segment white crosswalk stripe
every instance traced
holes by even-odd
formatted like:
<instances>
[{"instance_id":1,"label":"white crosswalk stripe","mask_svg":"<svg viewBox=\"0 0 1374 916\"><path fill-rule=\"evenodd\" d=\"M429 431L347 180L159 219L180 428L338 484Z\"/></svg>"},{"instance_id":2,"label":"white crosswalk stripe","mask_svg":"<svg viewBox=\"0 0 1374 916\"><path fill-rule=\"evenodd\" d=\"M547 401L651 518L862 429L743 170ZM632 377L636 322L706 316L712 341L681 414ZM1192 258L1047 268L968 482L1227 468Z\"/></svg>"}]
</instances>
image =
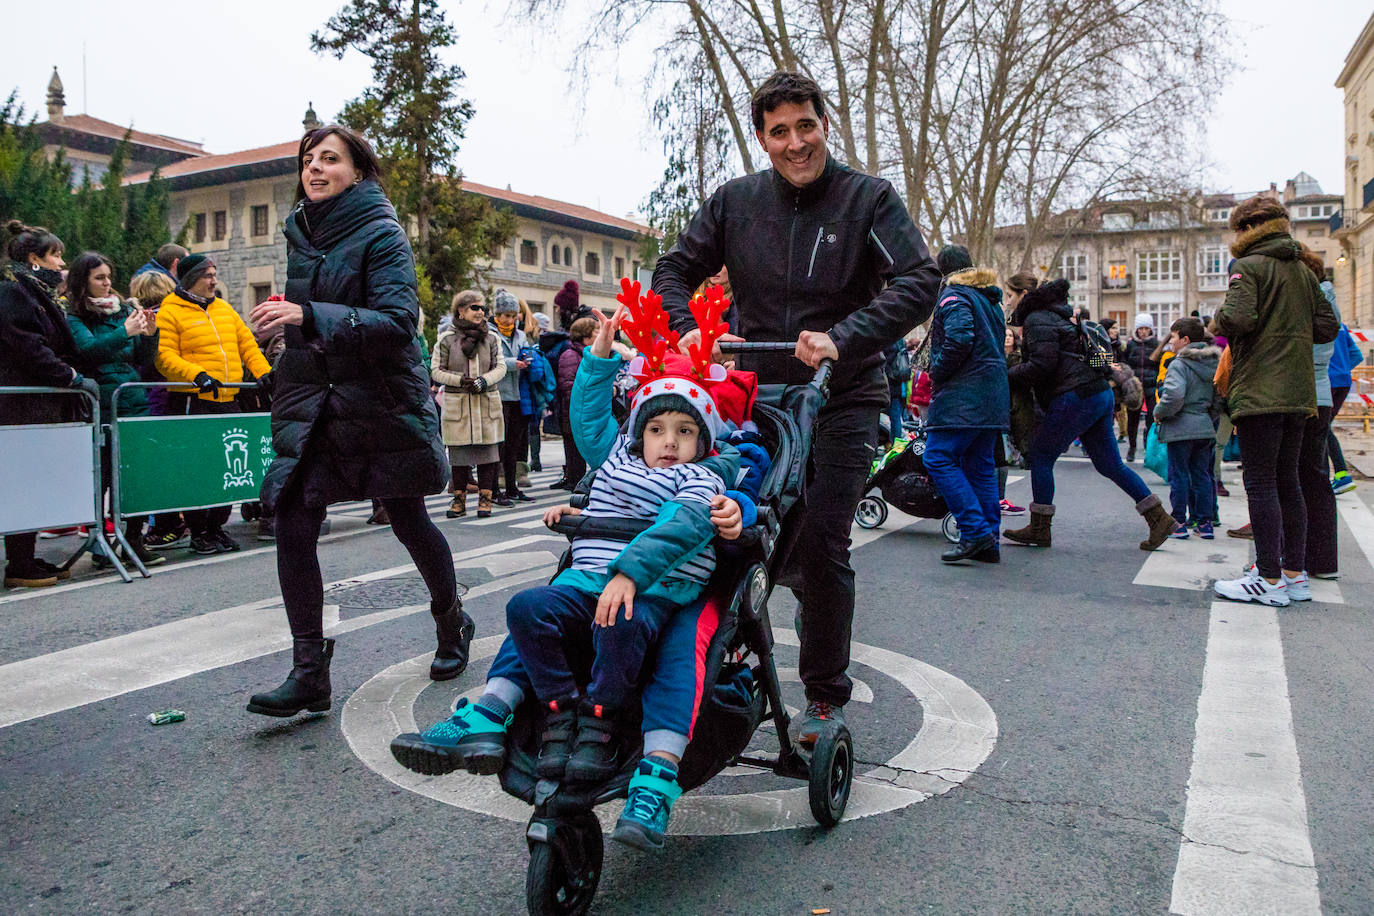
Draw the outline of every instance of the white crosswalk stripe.
<instances>
[{"instance_id":1,"label":"white crosswalk stripe","mask_svg":"<svg viewBox=\"0 0 1374 916\"><path fill-rule=\"evenodd\" d=\"M467 516L461 519L447 519L445 515L452 498L450 494L438 494L426 498L426 509L431 518L455 524L483 527L508 525L514 529L537 529L543 527L541 516L551 506L567 503L568 491L547 489L548 485L561 476L561 470L534 472L530 474L530 486L524 491L535 499L530 503L517 503L511 507L494 506L492 517L484 519L477 518L475 512L475 497L470 493ZM357 501L330 506L330 516L364 520L372 514L371 501Z\"/></svg>"}]
</instances>

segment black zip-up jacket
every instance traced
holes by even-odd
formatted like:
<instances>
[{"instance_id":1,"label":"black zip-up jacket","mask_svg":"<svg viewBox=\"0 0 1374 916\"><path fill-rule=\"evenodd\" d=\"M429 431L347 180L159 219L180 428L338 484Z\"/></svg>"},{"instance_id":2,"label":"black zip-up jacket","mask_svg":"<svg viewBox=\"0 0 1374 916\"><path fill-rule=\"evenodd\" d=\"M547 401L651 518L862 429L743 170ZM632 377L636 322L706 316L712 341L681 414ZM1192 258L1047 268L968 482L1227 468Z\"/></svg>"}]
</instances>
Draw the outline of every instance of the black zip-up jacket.
<instances>
[{"instance_id":1,"label":"black zip-up jacket","mask_svg":"<svg viewBox=\"0 0 1374 916\"><path fill-rule=\"evenodd\" d=\"M795 341L802 330L828 332L840 353L831 385L836 393L887 403L887 384L882 370L884 349L931 315L941 279L926 244L890 182L845 168L831 156L818 180L799 190L771 169L727 182L710 197L657 265L652 280L676 331L684 333L696 327L687 304L695 289L723 265L728 267L739 336L752 341ZM738 367L758 372L761 383L804 384L813 371L789 354L773 356L741 355Z\"/></svg>"}]
</instances>

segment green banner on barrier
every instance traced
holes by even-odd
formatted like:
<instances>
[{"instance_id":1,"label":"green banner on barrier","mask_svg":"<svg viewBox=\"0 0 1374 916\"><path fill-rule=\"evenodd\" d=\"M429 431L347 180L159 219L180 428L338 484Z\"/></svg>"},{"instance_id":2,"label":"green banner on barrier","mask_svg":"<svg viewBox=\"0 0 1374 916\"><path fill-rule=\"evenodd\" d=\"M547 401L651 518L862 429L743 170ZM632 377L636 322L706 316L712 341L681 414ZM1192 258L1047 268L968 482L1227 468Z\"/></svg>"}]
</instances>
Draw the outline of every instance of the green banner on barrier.
<instances>
[{"instance_id":1,"label":"green banner on barrier","mask_svg":"<svg viewBox=\"0 0 1374 916\"><path fill-rule=\"evenodd\" d=\"M191 416L139 417L118 420L120 512L126 516L197 508L258 500L266 469L273 459L269 413Z\"/></svg>"}]
</instances>

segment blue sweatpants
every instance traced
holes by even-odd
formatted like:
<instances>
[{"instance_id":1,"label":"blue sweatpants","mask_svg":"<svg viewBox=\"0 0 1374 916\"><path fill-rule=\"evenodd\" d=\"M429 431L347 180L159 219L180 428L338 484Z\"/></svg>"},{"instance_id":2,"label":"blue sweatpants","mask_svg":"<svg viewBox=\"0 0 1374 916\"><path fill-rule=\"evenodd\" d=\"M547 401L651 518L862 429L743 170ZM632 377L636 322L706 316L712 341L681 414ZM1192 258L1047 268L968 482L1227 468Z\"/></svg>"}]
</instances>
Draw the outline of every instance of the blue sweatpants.
<instances>
[{"instance_id":1,"label":"blue sweatpants","mask_svg":"<svg viewBox=\"0 0 1374 916\"><path fill-rule=\"evenodd\" d=\"M719 609L715 602L699 600L671 615L661 633L652 670L644 685L642 701L646 752L657 749L681 756L693 729L705 689L705 667L707 650L719 624ZM522 659L515 639L508 634L488 671L488 683L500 679L515 686L525 695L553 699L561 694L542 695L535 686ZM587 682L594 666L593 624L571 628L565 631L564 653L577 681ZM641 676L640 665L626 675L632 682ZM532 589L520 594L537 593L544 589ZM635 605L638 618L640 601L636 599ZM595 696L588 685L587 696ZM626 622L617 621L617 629Z\"/></svg>"},{"instance_id":2,"label":"blue sweatpants","mask_svg":"<svg viewBox=\"0 0 1374 916\"><path fill-rule=\"evenodd\" d=\"M962 540L972 542L999 535L1001 519L995 452L1000 431L993 429L970 429L934 428L929 431L923 459L926 470L958 522Z\"/></svg>"}]
</instances>

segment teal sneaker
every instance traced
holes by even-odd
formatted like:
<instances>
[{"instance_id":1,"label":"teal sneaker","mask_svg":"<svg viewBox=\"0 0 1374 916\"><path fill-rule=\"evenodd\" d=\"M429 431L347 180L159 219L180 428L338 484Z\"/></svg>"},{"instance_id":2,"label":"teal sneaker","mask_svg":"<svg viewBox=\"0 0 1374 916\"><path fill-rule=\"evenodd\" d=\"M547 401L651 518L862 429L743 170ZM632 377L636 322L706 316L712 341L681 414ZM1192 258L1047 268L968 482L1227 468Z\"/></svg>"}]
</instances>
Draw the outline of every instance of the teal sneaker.
<instances>
[{"instance_id":1,"label":"teal sneaker","mask_svg":"<svg viewBox=\"0 0 1374 916\"><path fill-rule=\"evenodd\" d=\"M501 769L505 758L505 735L513 720L513 715L500 716L496 713L462 699L452 716L433 725L422 733L405 733L397 736L390 744L392 755L401 765L414 772L433 776L446 774L462 768L476 775L493 775Z\"/></svg>"},{"instance_id":2,"label":"teal sneaker","mask_svg":"<svg viewBox=\"0 0 1374 916\"><path fill-rule=\"evenodd\" d=\"M1348 472L1340 472L1335 474L1332 483L1332 489L1335 494L1342 494L1356 489L1356 482L1353 480Z\"/></svg>"},{"instance_id":3,"label":"teal sneaker","mask_svg":"<svg viewBox=\"0 0 1374 916\"><path fill-rule=\"evenodd\" d=\"M645 757L639 764L629 784L629 794L623 811L612 834L614 840L645 851L661 851L664 846L664 839L674 802L681 796L682 790L677 783L677 770L672 764L657 758Z\"/></svg>"}]
</instances>

